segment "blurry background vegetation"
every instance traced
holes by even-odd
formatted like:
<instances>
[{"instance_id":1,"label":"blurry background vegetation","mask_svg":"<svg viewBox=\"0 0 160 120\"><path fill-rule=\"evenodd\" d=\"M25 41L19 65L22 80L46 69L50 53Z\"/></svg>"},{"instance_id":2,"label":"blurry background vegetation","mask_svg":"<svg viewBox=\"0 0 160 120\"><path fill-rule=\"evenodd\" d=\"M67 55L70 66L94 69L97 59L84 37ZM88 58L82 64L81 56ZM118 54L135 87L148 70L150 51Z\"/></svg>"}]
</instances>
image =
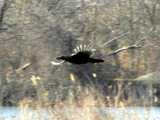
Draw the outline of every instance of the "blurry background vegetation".
<instances>
[{"instance_id":1,"label":"blurry background vegetation","mask_svg":"<svg viewBox=\"0 0 160 120\"><path fill-rule=\"evenodd\" d=\"M101 92L104 96L116 96L124 84L114 87L116 81L125 80L127 83L146 74L149 81L154 76L159 74L160 66L160 1L158 0L0 0L0 105L16 105L21 100L25 98L52 102L66 99L73 92L75 98L79 96L85 88L91 88ZM69 64L64 64L61 66L53 66L49 63L58 56L71 54L73 49L80 44L91 44L93 48L97 49L95 56L103 58L106 62L102 64L89 64L80 66ZM124 89L133 91L137 90L142 93L136 93L136 96L125 92L124 91L123 96L120 92L118 98L133 96L133 97L147 96L146 87L141 85L141 81ZM128 50L112 57L108 57L107 54L112 51L122 47L134 44L137 41L141 41L143 44L141 49L135 50ZM122 38L118 39L107 46L102 46L108 41L126 32L130 32ZM158 81L156 81L155 86L158 86ZM156 94L158 94L159 89L156 89ZM147 83L152 84L152 82L148 82ZM138 89L140 87L143 89Z\"/></svg>"}]
</instances>

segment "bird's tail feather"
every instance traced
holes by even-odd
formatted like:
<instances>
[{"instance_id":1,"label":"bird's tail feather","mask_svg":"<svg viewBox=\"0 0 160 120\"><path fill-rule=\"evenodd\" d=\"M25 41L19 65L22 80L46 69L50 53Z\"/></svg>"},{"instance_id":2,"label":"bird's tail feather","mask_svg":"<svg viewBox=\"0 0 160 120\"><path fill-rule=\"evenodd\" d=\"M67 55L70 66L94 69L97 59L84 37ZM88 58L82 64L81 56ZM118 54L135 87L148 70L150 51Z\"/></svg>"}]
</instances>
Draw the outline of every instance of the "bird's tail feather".
<instances>
[{"instance_id":1,"label":"bird's tail feather","mask_svg":"<svg viewBox=\"0 0 160 120\"><path fill-rule=\"evenodd\" d=\"M90 59L91 63L100 63L105 61L101 59L96 59L92 58Z\"/></svg>"}]
</instances>

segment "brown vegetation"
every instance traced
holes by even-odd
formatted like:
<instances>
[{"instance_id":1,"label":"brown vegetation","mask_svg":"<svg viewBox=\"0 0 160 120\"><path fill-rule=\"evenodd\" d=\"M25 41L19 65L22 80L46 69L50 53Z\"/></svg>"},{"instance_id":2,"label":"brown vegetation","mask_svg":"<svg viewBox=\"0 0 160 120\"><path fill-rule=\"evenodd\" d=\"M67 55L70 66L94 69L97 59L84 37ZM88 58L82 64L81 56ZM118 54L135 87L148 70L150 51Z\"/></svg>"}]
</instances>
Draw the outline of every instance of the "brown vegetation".
<instances>
[{"instance_id":1,"label":"brown vegetation","mask_svg":"<svg viewBox=\"0 0 160 120\"><path fill-rule=\"evenodd\" d=\"M117 92L118 86L114 81L115 80L120 79L129 81L147 73L149 73L160 70L160 66L159 62L160 58L159 54L160 50L159 37L160 39L160 19L159 15L160 4L159 0L115 0L111 1L107 0L55 0L1 0L0 3L0 79L0 101L1 105L16 105L23 99L28 98L48 103L53 103L57 101L64 101L70 99L70 91L74 92L75 96L83 96L84 91L82 90L91 88L93 89L105 98L105 96L114 97L118 100L122 98L121 93ZM89 64L80 66L69 64L65 64L61 66L51 66L50 61L54 60L57 56L65 54L71 54L74 47L83 43L88 44L97 49L95 56L100 56L106 61L102 64L98 65ZM123 47L132 45L137 42L142 48L135 50L130 50L108 57L108 53ZM79 93L77 85L83 88ZM111 43L110 40L114 40Z\"/></svg>"}]
</instances>

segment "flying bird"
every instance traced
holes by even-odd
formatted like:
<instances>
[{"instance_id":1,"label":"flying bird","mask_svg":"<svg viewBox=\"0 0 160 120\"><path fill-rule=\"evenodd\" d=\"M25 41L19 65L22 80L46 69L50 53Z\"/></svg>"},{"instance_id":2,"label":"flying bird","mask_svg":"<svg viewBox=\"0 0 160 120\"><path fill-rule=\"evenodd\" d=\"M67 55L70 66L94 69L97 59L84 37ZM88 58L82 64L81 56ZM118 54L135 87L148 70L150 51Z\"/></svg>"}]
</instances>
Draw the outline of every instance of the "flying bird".
<instances>
[{"instance_id":1,"label":"flying bird","mask_svg":"<svg viewBox=\"0 0 160 120\"><path fill-rule=\"evenodd\" d=\"M91 49L90 45L80 45L76 47L73 51L74 51L73 54L66 56L62 56L55 58L61 62L59 62L51 61L51 64L55 66L61 65L62 63L67 62L74 64L78 64L81 65L79 64L95 63L100 63L104 62L104 60L99 58L93 58L93 56L92 56L95 51L95 49ZM146 39L143 39L138 41L134 44L129 46L123 47L111 52L112 53L107 54L107 56L113 56L123 51L130 49L135 49L140 48L142 47L138 44L142 41ZM122 37L123 37L129 33L130 32L126 32L121 35L110 40L104 43L101 47L104 47L108 45L116 40L121 38Z\"/></svg>"},{"instance_id":2,"label":"flying bird","mask_svg":"<svg viewBox=\"0 0 160 120\"><path fill-rule=\"evenodd\" d=\"M74 53L68 56L61 56L56 58L57 60L61 60L61 62L57 63L59 62L52 61L51 64L55 65L59 65L65 62L68 62L74 64L80 64L95 63L100 63L105 61L102 59L97 58L93 58L92 55L94 53L95 49L91 49L89 46L85 45L79 45L81 46L77 46L74 50Z\"/></svg>"}]
</instances>

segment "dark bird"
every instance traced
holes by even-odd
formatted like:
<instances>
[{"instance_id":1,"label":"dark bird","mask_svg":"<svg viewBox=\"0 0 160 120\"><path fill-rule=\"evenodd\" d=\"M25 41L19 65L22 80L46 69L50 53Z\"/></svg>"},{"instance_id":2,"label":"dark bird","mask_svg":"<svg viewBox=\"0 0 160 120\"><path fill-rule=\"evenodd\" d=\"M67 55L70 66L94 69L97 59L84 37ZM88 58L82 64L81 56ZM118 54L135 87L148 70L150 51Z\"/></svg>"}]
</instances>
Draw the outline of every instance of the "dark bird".
<instances>
[{"instance_id":1,"label":"dark bird","mask_svg":"<svg viewBox=\"0 0 160 120\"><path fill-rule=\"evenodd\" d=\"M68 56L62 56L55 58L58 60L60 60L68 62L74 64L79 64L94 63L99 63L104 62L104 60L96 58L92 58L92 55L95 50L96 49L90 49L88 46L84 45L83 46L81 45L79 46L74 49L74 53L72 55ZM62 63L64 62L59 63L59 64L56 62L52 62L54 61L50 62L54 65L58 65Z\"/></svg>"},{"instance_id":2,"label":"dark bird","mask_svg":"<svg viewBox=\"0 0 160 120\"><path fill-rule=\"evenodd\" d=\"M93 63L97 63L104 62L104 60L100 59L91 58L91 52L89 51L80 51L82 52L78 52L77 54L69 56L65 56L57 57L57 60L62 60L75 64L80 64Z\"/></svg>"},{"instance_id":3,"label":"dark bird","mask_svg":"<svg viewBox=\"0 0 160 120\"><path fill-rule=\"evenodd\" d=\"M81 46L77 46L74 50L74 53L68 56L61 56L56 58L57 60L61 60L61 62L59 62L51 61L51 64L55 65L59 65L65 62L68 62L74 64L79 64L94 63L100 63L105 61L102 59L97 58L93 58L92 55L94 53L95 49L91 49L91 47L86 45L79 45ZM144 40L145 39L143 39L138 41L134 44L129 46L123 47L111 52L112 53L107 54L107 56L113 56L118 54L119 53L129 49L134 49L141 48L140 42ZM128 31L127 33L125 33L108 41L104 43L101 47L104 47L110 44L116 40L119 39L129 33Z\"/></svg>"}]
</instances>

